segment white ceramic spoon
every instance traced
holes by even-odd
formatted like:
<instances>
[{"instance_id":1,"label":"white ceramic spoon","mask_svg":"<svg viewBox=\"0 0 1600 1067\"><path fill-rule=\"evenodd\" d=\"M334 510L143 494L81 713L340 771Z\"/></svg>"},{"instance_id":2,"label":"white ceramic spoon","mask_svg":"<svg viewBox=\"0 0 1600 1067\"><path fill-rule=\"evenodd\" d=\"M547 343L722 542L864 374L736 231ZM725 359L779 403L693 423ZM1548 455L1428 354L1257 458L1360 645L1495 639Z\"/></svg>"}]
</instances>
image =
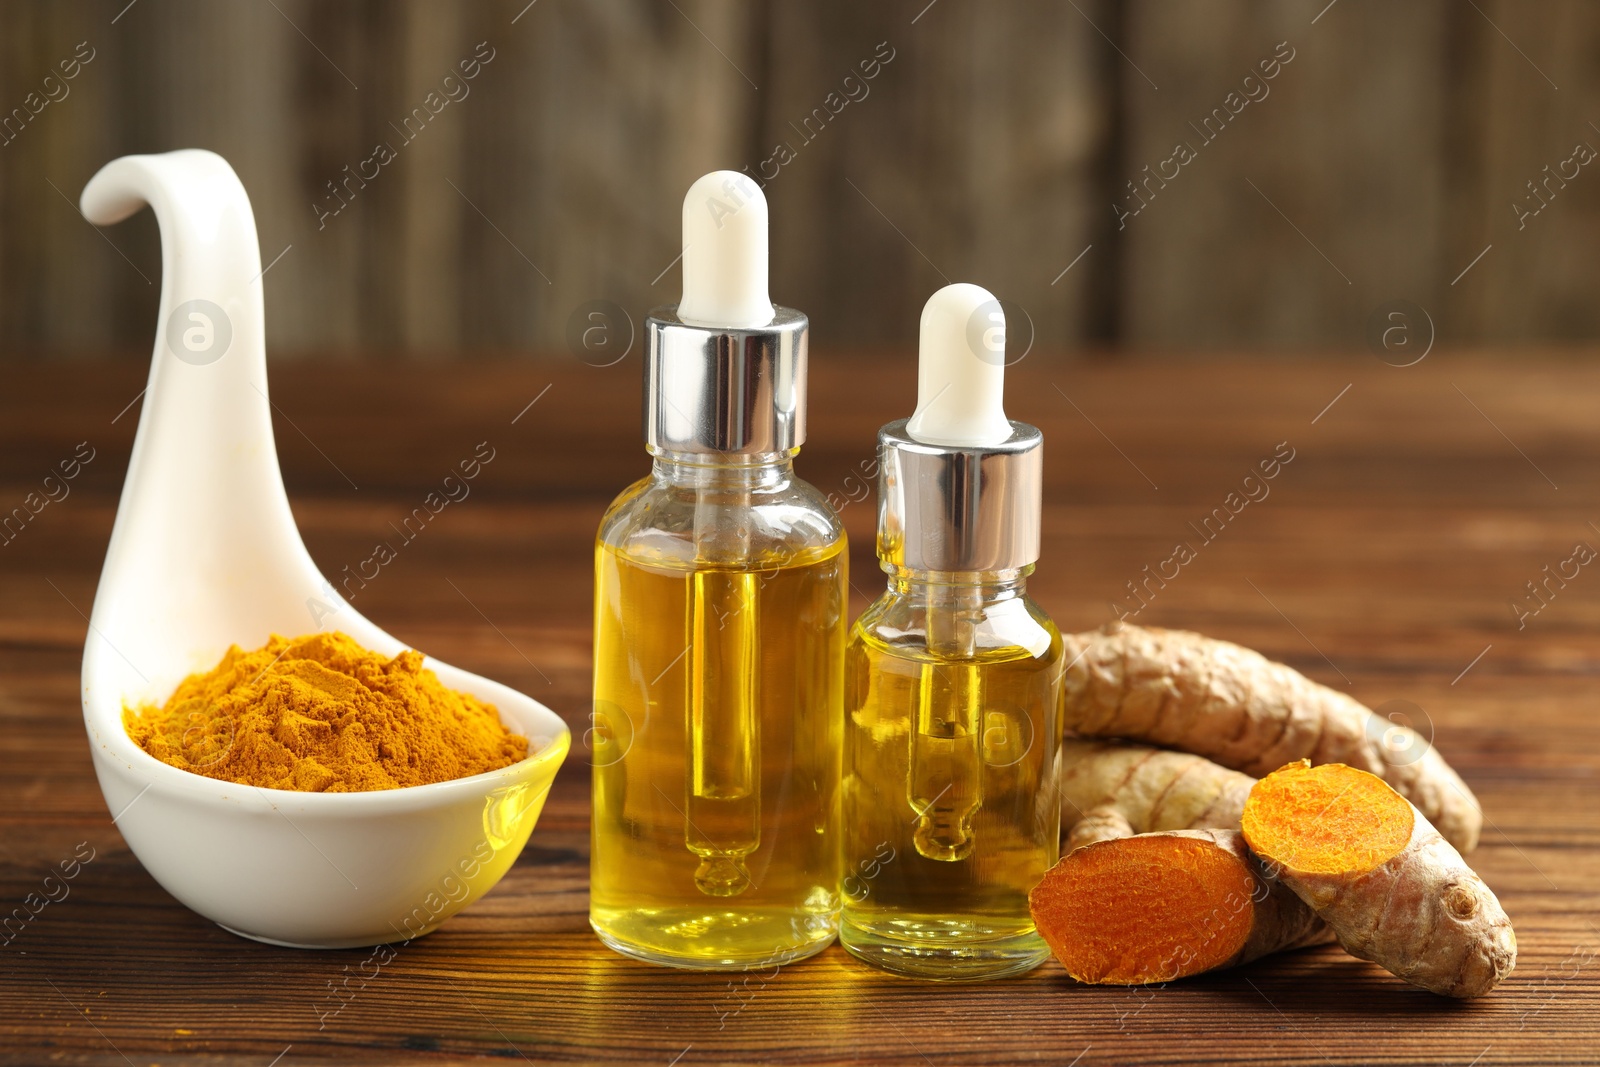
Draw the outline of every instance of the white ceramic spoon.
<instances>
[{"instance_id":1,"label":"white ceramic spoon","mask_svg":"<svg viewBox=\"0 0 1600 1067\"><path fill-rule=\"evenodd\" d=\"M429 931L482 894L506 872L526 841L571 740L563 721L545 706L504 686L430 659L426 662L445 684L495 704L507 725L530 738L530 758L500 771L433 785L360 793L309 793L264 789L211 779L158 761L130 741L122 724L123 706L165 702L184 675L213 667L230 644L258 648L272 635L341 630L369 649L392 655L407 647L355 612L321 575L297 533L277 463L267 393L260 255L247 193L226 160L209 151L118 158L101 169L82 192L81 210L96 225L116 223L150 204L160 223L164 268L160 315L151 372L121 501L94 604L83 664L83 705L97 776L122 835L153 877L181 902L239 935L297 947L346 947L404 940Z\"/></svg>"}]
</instances>

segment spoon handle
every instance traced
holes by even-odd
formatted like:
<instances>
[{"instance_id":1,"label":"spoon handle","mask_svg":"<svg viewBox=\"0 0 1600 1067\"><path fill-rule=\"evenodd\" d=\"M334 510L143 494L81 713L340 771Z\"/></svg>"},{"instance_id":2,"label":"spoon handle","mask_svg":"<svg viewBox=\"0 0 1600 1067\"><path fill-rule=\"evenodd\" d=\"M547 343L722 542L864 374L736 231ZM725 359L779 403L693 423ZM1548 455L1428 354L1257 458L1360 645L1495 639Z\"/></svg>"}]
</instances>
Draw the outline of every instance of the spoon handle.
<instances>
[{"instance_id":1,"label":"spoon handle","mask_svg":"<svg viewBox=\"0 0 1600 1067\"><path fill-rule=\"evenodd\" d=\"M298 603L320 584L295 527L277 463L266 377L261 263L251 203L236 174L223 157L200 149L125 157L107 163L84 188L80 204L88 221L104 226L123 220L149 204L156 214L162 239L163 283L152 365L126 479L94 609L95 626L121 634L133 629L188 633L214 622L218 633L231 634L232 605L251 598ZM294 618L283 610L258 612L268 617Z\"/></svg>"}]
</instances>

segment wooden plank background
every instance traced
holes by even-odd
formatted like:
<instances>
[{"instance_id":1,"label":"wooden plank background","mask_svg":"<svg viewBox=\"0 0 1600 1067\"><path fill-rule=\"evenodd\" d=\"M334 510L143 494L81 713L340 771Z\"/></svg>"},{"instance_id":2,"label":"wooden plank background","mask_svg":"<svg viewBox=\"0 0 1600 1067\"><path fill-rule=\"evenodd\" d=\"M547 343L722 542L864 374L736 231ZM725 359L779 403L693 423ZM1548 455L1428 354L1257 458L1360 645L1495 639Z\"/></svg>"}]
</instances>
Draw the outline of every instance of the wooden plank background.
<instances>
[{"instance_id":1,"label":"wooden plank background","mask_svg":"<svg viewBox=\"0 0 1600 1067\"><path fill-rule=\"evenodd\" d=\"M1600 261L1600 179L1583 170L1520 230L1512 204L1581 141L1600 147L1600 8L1583 0L1334 0L904 0L866 5L840 0L162 0L0 0L0 114L12 114L83 41L95 54L67 89L0 144L0 360L147 345L160 273L154 226L148 217L98 235L70 206L95 168L120 153L208 146L235 164L255 203L267 276L269 341L276 354L382 351L398 358L446 359L492 350L561 352L569 318L587 301L612 300L635 316L677 294L678 205L687 182L714 166L760 169L782 143L794 152L772 180L775 296L812 314L819 340L860 344L910 341L922 300L944 280L978 280L1028 311L1041 343L1059 349L1257 347L1276 352L1357 346L1375 307L1402 296L1427 308L1442 340L1559 344L1600 334L1593 284ZM1142 212L1119 231L1112 204L1194 130L1283 41L1295 57ZM482 41L495 56L410 144L393 130ZM320 229L313 203L383 139L399 156ZM811 136L804 119L846 88L859 96ZM893 56L869 82L844 85L878 51Z\"/></svg>"}]
</instances>

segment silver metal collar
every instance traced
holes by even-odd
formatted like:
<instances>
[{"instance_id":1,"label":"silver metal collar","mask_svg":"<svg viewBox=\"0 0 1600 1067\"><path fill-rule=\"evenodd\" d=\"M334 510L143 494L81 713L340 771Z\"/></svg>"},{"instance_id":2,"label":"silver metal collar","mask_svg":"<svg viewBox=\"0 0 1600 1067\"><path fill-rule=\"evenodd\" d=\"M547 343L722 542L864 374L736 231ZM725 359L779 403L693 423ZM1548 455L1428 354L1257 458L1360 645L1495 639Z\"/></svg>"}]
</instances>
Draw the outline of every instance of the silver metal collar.
<instances>
[{"instance_id":1,"label":"silver metal collar","mask_svg":"<svg viewBox=\"0 0 1600 1067\"><path fill-rule=\"evenodd\" d=\"M756 328L721 328L692 325L680 319L674 306L655 309L646 320L646 353L644 383L645 438L652 451L748 455L789 451L805 441L808 319L798 311L777 306L772 323Z\"/></svg>"},{"instance_id":2,"label":"silver metal collar","mask_svg":"<svg viewBox=\"0 0 1600 1067\"><path fill-rule=\"evenodd\" d=\"M878 436L880 472L878 554L885 563L927 571L960 572L1009 570L1033 564L1039 556L1042 497L1042 433L1033 426L1012 420L1010 438L992 446L971 447L924 444L906 433L906 419L882 427Z\"/></svg>"}]
</instances>

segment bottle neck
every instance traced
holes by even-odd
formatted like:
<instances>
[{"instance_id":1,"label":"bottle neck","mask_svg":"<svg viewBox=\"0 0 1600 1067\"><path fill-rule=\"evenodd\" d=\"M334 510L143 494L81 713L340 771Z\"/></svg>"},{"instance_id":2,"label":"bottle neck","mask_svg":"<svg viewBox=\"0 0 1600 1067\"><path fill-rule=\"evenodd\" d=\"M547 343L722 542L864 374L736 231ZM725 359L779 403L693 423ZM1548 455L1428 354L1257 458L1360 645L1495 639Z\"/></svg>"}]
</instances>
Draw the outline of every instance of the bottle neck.
<instances>
[{"instance_id":1,"label":"bottle neck","mask_svg":"<svg viewBox=\"0 0 1600 1067\"><path fill-rule=\"evenodd\" d=\"M888 590L895 595L912 598L933 605L989 603L1025 595L1027 578L1035 567L1031 564L1020 568L992 571L956 572L929 571L884 562L883 567L888 575Z\"/></svg>"},{"instance_id":2,"label":"bottle neck","mask_svg":"<svg viewBox=\"0 0 1600 1067\"><path fill-rule=\"evenodd\" d=\"M1026 577L1033 566L1001 571L953 572L926 571L885 563L889 576L889 595L923 616L923 638L929 650L946 656L971 657L978 647L981 628L997 604L1024 598Z\"/></svg>"},{"instance_id":3,"label":"bottle neck","mask_svg":"<svg viewBox=\"0 0 1600 1067\"><path fill-rule=\"evenodd\" d=\"M786 451L754 454L716 454L679 452L650 448L653 459L653 477L659 482L682 488L760 491L781 489L793 478L793 458L799 448Z\"/></svg>"}]
</instances>

